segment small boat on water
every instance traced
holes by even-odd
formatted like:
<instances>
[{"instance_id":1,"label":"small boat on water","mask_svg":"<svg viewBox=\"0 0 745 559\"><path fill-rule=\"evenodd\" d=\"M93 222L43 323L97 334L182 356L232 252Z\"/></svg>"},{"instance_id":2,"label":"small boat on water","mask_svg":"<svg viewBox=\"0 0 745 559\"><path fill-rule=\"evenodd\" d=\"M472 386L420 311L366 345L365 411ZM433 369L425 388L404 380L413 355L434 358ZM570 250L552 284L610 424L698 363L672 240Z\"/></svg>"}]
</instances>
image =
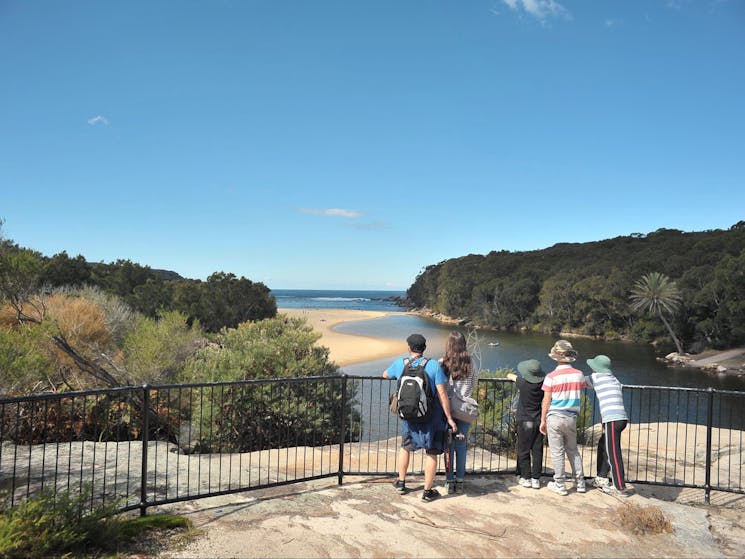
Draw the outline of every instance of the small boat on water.
<instances>
[{"instance_id":1,"label":"small boat on water","mask_svg":"<svg viewBox=\"0 0 745 559\"><path fill-rule=\"evenodd\" d=\"M490 342L489 341L488 346L495 347L500 345L498 341L497 343L496 341L494 342Z\"/></svg>"}]
</instances>

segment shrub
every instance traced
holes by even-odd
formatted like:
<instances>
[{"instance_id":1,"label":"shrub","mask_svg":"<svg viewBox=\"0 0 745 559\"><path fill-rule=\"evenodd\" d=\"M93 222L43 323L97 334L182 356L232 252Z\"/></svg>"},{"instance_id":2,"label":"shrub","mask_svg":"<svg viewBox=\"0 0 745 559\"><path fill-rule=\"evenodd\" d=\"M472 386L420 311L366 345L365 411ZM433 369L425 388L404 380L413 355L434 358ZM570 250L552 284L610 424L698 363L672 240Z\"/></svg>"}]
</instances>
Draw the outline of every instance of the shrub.
<instances>
[{"instance_id":1,"label":"shrub","mask_svg":"<svg viewBox=\"0 0 745 559\"><path fill-rule=\"evenodd\" d=\"M352 440L359 429L359 413L351 407L356 394L348 393L346 409L342 409L340 382L313 382L261 383L204 391L192 411L193 422L199 434L196 446L202 452L250 451L281 446L321 445L340 440L340 414L346 414L345 440ZM328 359L328 349L315 344L320 337L304 319L281 315L275 318L241 324L235 329L223 330L217 338L215 346L199 351L185 369L186 379L194 381L209 381L293 378L338 375L338 367Z\"/></svg>"},{"instance_id":2,"label":"shrub","mask_svg":"<svg viewBox=\"0 0 745 559\"><path fill-rule=\"evenodd\" d=\"M0 516L0 557L39 557L87 550L93 548L105 549L118 539L120 523L114 516L117 511L116 503L106 504L90 509L91 490L89 486L73 497L69 491L57 493L50 489L45 489L23 502L15 508L4 510Z\"/></svg>"},{"instance_id":3,"label":"shrub","mask_svg":"<svg viewBox=\"0 0 745 559\"><path fill-rule=\"evenodd\" d=\"M119 503L115 502L91 507L91 488L89 483L74 497L69 491L55 493L53 489L44 489L12 509L4 506L0 514L0 558L64 556L100 556L102 552L125 551L129 548L133 551L144 546L163 545L163 538L142 538L144 532L156 532L161 533L174 530L187 530L191 527L189 521L183 517L164 514L132 518L124 518L117 515Z\"/></svg>"},{"instance_id":4,"label":"shrub","mask_svg":"<svg viewBox=\"0 0 745 559\"><path fill-rule=\"evenodd\" d=\"M625 504L616 512L623 531L636 535L668 533L672 533L672 526L659 507L653 506L642 507L634 504Z\"/></svg>"}]
</instances>

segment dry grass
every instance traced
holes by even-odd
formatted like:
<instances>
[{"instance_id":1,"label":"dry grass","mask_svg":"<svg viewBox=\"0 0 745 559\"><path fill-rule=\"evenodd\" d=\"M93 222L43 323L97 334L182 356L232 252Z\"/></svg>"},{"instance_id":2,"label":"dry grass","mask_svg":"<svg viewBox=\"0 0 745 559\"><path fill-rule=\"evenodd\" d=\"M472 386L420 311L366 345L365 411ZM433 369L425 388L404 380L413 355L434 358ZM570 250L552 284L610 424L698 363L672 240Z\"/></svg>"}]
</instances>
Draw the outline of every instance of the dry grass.
<instances>
[{"instance_id":1,"label":"dry grass","mask_svg":"<svg viewBox=\"0 0 745 559\"><path fill-rule=\"evenodd\" d=\"M624 532L639 535L670 533L672 532L672 526L659 507L653 506L642 507L638 505L630 504L626 504L618 510L617 514L621 528Z\"/></svg>"}]
</instances>

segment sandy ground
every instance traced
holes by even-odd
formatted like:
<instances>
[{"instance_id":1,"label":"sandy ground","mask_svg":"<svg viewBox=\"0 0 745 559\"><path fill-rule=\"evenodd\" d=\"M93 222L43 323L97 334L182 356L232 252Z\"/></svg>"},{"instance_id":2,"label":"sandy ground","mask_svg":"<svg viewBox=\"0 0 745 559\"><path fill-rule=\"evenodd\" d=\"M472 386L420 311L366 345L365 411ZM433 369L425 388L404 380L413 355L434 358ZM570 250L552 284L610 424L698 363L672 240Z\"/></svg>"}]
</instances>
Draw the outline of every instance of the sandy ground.
<instances>
[{"instance_id":1,"label":"sandy ground","mask_svg":"<svg viewBox=\"0 0 745 559\"><path fill-rule=\"evenodd\" d=\"M330 359L340 366L349 365L406 354L408 350L405 340L385 338L375 338L338 332L334 330L334 326L342 323L365 320L373 320L390 315L392 312L346 310L342 309L278 309L279 313L294 317L301 317L306 318L316 331L322 336L318 343L330 349Z\"/></svg>"}]
</instances>

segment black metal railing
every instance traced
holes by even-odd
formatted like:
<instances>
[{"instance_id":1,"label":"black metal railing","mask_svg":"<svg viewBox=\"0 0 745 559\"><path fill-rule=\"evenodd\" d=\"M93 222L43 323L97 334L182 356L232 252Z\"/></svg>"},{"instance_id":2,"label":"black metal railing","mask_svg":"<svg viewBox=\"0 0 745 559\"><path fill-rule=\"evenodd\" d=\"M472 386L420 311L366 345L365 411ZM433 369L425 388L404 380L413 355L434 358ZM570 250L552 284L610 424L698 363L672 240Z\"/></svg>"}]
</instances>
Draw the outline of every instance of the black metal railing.
<instances>
[{"instance_id":1,"label":"black metal railing","mask_svg":"<svg viewBox=\"0 0 745 559\"><path fill-rule=\"evenodd\" d=\"M43 488L58 492L90 492L91 506L115 500L123 511L139 509L142 514L151 506L335 476L341 484L345 475L394 475L397 470L397 454L400 443L398 417L388 411L388 398L395 384L379 377L339 376L137 387L0 398L0 488L12 506ZM745 392L665 387L626 386L623 393L631 421L622 438L628 482L703 489L706 503L712 490L743 493L743 445ZM503 379L481 379L476 391L481 415L469 434L467 471L472 474L496 474L516 471L515 385ZM578 424L579 442L587 477L596 472L596 447L600 431L598 408L592 390L585 394ZM417 452L410 465L413 474L423 472L424 455ZM551 475L547 450L544 454L544 474Z\"/></svg>"}]
</instances>

